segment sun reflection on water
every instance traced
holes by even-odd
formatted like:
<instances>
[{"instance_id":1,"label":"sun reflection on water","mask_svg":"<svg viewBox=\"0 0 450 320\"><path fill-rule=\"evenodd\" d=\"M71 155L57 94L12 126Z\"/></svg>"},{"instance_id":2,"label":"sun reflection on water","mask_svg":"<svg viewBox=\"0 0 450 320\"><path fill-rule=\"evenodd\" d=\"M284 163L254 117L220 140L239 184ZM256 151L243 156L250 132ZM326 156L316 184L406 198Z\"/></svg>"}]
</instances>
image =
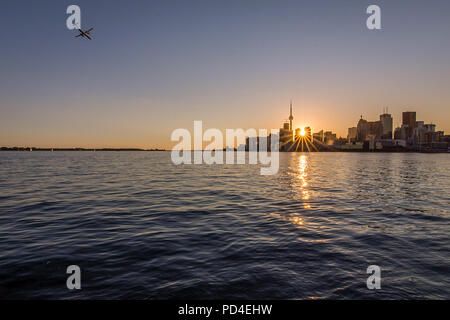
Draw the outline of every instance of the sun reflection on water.
<instances>
[{"instance_id":1,"label":"sun reflection on water","mask_svg":"<svg viewBox=\"0 0 450 320\"><path fill-rule=\"evenodd\" d=\"M304 222L302 218L297 216L293 217L291 217L290 220L292 223L298 226L303 226L304 224Z\"/></svg>"},{"instance_id":2,"label":"sun reflection on water","mask_svg":"<svg viewBox=\"0 0 450 320\"><path fill-rule=\"evenodd\" d=\"M310 199L310 193L308 188L307 190L308 184L307 177L307 173L308 159L306 155L301 155L299 159L298 172L299 186L300 188L301 198L303 201L303 206L308 209L312 206L306 201Z\"/></svg>"}]
</instances>

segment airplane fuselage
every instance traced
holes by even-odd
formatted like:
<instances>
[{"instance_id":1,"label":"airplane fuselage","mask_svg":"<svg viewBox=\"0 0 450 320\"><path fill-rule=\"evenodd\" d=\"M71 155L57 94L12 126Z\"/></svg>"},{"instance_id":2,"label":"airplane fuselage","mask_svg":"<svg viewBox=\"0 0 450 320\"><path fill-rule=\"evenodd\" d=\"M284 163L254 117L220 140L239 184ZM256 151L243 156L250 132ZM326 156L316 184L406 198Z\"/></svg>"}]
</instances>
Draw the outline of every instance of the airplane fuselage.
<instances>
[{"instance_id":1,"label":"airplane fuselage","mask_svg":"<svg viewBox=\"0 0 450 320\"><path fill-rule=\"evenodd\" d=\"M84 31L81 28L77 30L81 33L75 37L85 37L89 39L89 40L93 40L92 39L89 34L89 32L94 28L92 28L88 30Z\"/></svg>"}]
</instances>

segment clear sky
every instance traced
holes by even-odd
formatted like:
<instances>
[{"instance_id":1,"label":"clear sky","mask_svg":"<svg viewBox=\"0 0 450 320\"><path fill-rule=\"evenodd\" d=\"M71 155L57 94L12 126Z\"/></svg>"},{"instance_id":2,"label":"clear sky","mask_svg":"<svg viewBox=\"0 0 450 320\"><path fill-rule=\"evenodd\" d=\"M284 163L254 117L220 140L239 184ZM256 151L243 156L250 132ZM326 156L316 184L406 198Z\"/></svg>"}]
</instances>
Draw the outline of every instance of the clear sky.
<instances>
[{"instance_id":1,"label":"clear sky","mask_svg":"<svg viewBox=\"0 0 450 320\"><path fill-rule=\"evenodd\" d=\"M394 118L394 126L401 122L401 111L417 111L418 120L436 123L438 130L450 131L450 1L400 0L390 1L362 0L239 0L81 1L45 0L40 1L6 0L0 4L0 146L71 147L171 147L170 134L176 128L192 129L194 120L203 120L204 128L279 128L288 116L290 98L294 105L294 121L297 128L308 124L314 131L331 130L346 137L348 127L356 125L360 115L369 120L377 120L384 107L388 107ZM66 7L74 3L82 7L82 29L93 27L93 40L75 38L76 32L66 29ZM382 15L382 30L372 31L366 28L366 8L371 4L380 5Z\"/></svg>"}]
</instances>

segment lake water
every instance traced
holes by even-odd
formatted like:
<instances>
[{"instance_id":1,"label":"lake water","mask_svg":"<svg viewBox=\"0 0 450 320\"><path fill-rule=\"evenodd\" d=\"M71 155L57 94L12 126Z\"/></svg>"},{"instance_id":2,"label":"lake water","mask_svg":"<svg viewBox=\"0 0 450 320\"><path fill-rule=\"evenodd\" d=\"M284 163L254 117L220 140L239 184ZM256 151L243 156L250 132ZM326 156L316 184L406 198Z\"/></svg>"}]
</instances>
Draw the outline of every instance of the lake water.
<instances>
[{"instance_id":1,"label":"lake water","mask_svg":"<svg viewBox=\"0 0 450 320\"><path fill-rule=\"evenodd\" d=\"M375 299L450 298L450 154L382 153L280 153L280 169L277 175L261 177L258 165L173 165L167 152L0 152L0 299L34 298L47 299L172 299L176 298L209 299L215 298L288 299L330 298L335 299ZM80 266L82 290L69 291L66 286L66 267L73 264ZM366 285L368 265L378 265L381 269L381 290L369 290Z\"/></svg>"}]
</instances>

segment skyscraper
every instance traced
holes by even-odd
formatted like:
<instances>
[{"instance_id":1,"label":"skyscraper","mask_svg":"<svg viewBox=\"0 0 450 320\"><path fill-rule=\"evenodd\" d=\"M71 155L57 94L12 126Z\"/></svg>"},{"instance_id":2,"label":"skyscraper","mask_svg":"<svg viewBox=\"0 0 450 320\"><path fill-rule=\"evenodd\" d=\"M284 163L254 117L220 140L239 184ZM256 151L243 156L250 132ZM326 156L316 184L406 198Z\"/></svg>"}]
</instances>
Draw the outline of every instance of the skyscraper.
<instances>
[{"instance_id":1,"label":"skyscraper","mask_svg":"<svg viewBox=\"0 0 450 320\"><path fill-rule=\"evenodd\" d=\"M402 115L402 126L406 127L406 138L412 138L414 133L414 130L416 126L416 112L403 112Z\"/></svg>"},{"instance_id":2,"label":"skyscraper","mask_svg":"<svg viewBox=\"0 0 450 320\"><path fill-rule=\"evenodd\" d=\"M393 127L393 119L391 115L386 112L381 115L380 114L381 132L381 139L392 139Z\"/></svg>"},{"instance_id":3,"label":"skyscraper","mask_svg":"<svg viewBox=\"0 0 450 320\"><path fill-rule=\"evenodd\" d=\"M294 140L296 140L300 138L301 136L301 130L300 128L296 128L295 131Z\"/></svg>"},{"instance_id":4,"label":"skyscraper","mask_svg":"<svg viewBox=\"0 0 450 320\"><path fill-rule=\"evenodd\" d=\"M407 125L410 127L415 127L416 123L416 112L411 112L407 111L402 113L402 123L403 125Z\"/></svg>"}]
</instances>

